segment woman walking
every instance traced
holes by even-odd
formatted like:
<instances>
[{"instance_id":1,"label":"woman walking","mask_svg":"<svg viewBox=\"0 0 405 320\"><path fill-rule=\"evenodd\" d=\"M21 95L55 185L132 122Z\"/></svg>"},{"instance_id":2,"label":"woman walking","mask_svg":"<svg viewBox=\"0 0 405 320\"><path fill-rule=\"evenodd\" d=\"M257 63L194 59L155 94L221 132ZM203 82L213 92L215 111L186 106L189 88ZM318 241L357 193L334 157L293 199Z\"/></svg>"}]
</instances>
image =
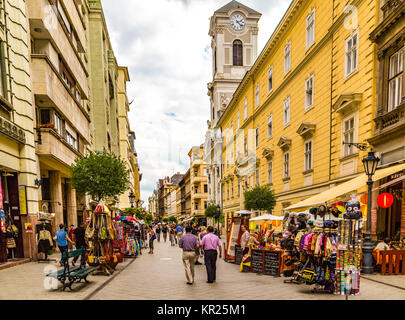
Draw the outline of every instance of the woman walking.
<instances>
[{"instance_id":1,"label":"woman walking","mask_svg":"<svg viewBox=\"0 0 405 320\"><path fill-rule=\"evenodd\" d=\"M153 243L156 238L156 234L154 230L153 231L153 227L149 226L148 228L149 240L149 247L150 251L147 253L152 254L153 254L154 247Z\"/></svg>"},{"instance_id":2,"label":"woman walking","mask_svg":"<svg viewBox=\"0 0 405 320\"><path fill-rule=\"evenodd\" d=\"M171 244L171 246L175 246L175 236L176 232L175 231L174 226L170 226L169 233L170 240Z\"/></svg>"}]
</instances>

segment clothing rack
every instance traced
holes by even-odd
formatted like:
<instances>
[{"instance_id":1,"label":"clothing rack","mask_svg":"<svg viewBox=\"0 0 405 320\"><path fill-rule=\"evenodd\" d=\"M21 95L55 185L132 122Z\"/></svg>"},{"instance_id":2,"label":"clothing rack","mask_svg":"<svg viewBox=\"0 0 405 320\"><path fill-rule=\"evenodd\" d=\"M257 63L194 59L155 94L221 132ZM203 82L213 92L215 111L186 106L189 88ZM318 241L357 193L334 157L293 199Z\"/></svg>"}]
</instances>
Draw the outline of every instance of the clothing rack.
<instances>
[{"instance_id":1,"label":"clothing rack","mask_svg":"<svg viewBox=\"0 0 405 320\"><path fill-rule=\"evenodd\" d=\"M36 232L37 236L39 236L39 232L43 230L46 230L50 232L52 237L51 228L51 224L49 220L43 219L44 220L40 220L40 223L36 225ZM45 254L45 259L37 259L37 263L46 262L57 261L57 259L49 259L48 257L48 253L46 252L41 252ZM49 229L48 227L49 225Z\"/></svg>"}]
</instances>

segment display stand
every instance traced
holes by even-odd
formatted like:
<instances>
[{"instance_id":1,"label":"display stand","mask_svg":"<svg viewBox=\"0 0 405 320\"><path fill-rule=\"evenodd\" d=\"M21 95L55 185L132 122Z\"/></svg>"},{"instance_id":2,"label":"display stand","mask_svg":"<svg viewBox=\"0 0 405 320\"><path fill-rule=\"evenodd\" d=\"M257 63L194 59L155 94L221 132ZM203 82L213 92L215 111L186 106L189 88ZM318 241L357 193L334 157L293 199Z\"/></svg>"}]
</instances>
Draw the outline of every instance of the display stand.
<instances>
[{"instance_id":1,"label":"display stand","mask_svg":"<svg viewBox=\"0 0 405 320\"><path fill-rule=\"evenodd\" d=\"M113 274L118 263L118 257L114 254L113 241L117 239L117 235L112 223L111 214L107 207L104 206L103 201L100 201L93 213L91 215L91 220L90 224L86 230L86 235L91 244L88 259L89 266L98 266L99 270L94 273L94 275L109 275Z\"/></svg>"},{"instance_id":2,"label":"display stand","mask_svg":"<svg viewBox=\"0 0 405 320\"><path fill-rule=\"evenodd\" d=\"M249 222L249 218L247 217L236 217L231 219L231 226L228 232L227 237L227 243L225 255L225 260L228 262L235 262L235 258L236 252L235 250L237 245L241 245L240 244L241 237L243 233L241 230L241 226L244 225L248 226Z\"/></svg>"},{"instance_id":3,"label":"display stand","mask_svg":"<svg viewBox=\"0 0 405 320\"><path fill-rule=\"evenodd\" d=\"M348 300L348 296L355 296L359 295L360 287L360 273L362 238L362 230L363 220L344 220L339 223L339 241L336 271L337 272L336 279L336 286L335 295L345 295Z\"/></svg>"},{"instance_id":4,"label":"display stand","mask_svg":"<svg viewBox=\"0 0 405 320\"><path fill-rule=\"evenodd\" d=\"M36 225L36 231L37 237L39 237L39 232L42 230L48 230L51 234L52 237L51 228L51 223L49 220L43 219L42 219L39 224ZM36 263L40 263L44 262L48 263L51 262L55 262L58 260L56 259L49 259L48 256L48 252L38 252L38 254L44 254L45 258L46 259L42 259L38 258ZM51 249L55 246L54 245L50 247L52 248ZM36 240L38 241L40 239Z\"/></svg>"}]
</instances>

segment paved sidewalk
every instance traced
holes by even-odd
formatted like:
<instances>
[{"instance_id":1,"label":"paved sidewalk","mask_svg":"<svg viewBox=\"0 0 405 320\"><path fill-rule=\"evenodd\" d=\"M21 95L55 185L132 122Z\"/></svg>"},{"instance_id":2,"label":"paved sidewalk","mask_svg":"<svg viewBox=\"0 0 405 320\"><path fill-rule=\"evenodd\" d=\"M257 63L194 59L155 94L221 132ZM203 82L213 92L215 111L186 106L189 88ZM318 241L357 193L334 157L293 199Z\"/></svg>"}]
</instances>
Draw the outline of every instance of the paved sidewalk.
<instances>
[{"instance_id":1,"label":"paved sidewalk","mask_svg":"<svg viewBox=\"0 0 405 320\"><path fill-rule=\"evenodd\" d=\"M128 258L122 263L118 264L117 269L112 276L94 275L88 276L89 284L79 283L75 283L72 287L74 291L70 292L68 287L65 292L61 291L61 286L58 280L59 289L55 290L51 289L47 290L44 286L45 274L47 270L61 269L58 262L43 263L33 262L20 265L0 271L0 300L82 300L120 271L133 261L133 263L141 263L142 255L140 258L132 259ZM60 252L50 257L60 261Z\"/></svg>"},{"instance_id":2,"label":"paved sidewalk","mask_svg":"<svg viewBox=\"0 0 405 320\"><path fill-rule=\"evenodd\" d=\"M136 300L198 300L202 299L215 300L245 300L249 299L256 300L345 300L345 297L321 293L310 293L313 286L289 284L283 283L287 278L277 278L249 273L240 273L237 265L225 262L222 260L217 262L217 282L213 284L207 284L205 266L196 266L196 277L194 286L187 286L181 257L181 250L177 247L172 247L167 243L155 243L155 255L145 255L140 263L133 264L124 271L101 291L94 295L91 299ZM360 296L348 298L352 300L364 300L368 299L387 300L405 300L405 276L392 276L383 280L403 286L403 290L365 279L361 279L361 292ZM382 276L371 276L370 278L380 280Z\"/></svg>"},{"instance_id":3,"label":"paved sidewalk","mask_svg":"<svg viewBox=\"0 0 405 320\"><path fill-rule=\"evenodd\" d=\"M321 293L310 293L313 286L289 284L284 283L285 277L277 278L249 273L239 273L239 266L219 260L217 264L217 282L213 284L206 284L206 273L204 265L196 266L196 277L194 286L186 285L185 273L181 257L181 249L170 246L169 242L155 242L155 255L146 254L148 250L143 250L144 254L136 259L128 259L122 264L118 265L116 273L111 276L89 276L90 284L74 284L74 292L48 290L44 288L44 267L58 266L56 262L48 264L44 263L28 263L0 271L0 300L82 300L88 298L97 300L249 300L344 300L344 297ZM361 294L356 297L350 297L349 300L405 300L405 276L389 276L373 275L361 279Z\"/></svg>"}]
</instances>

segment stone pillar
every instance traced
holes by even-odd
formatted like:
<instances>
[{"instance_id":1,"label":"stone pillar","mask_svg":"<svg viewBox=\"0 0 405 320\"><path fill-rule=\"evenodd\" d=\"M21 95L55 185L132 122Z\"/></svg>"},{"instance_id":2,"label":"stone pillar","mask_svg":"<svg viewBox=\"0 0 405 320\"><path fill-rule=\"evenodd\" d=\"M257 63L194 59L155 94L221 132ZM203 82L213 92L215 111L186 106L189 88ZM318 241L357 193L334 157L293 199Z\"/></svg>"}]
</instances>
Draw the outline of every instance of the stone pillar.
<instances>
[{"instance_id":1,"label":"stone pillar","mask_svg":"<svg viewBox=\"0 0 405 320\"><path fill-rule=\"evenodd\" d=\"M59 230L59 225L64 223L63 214L63 209L62 190L61 175L59 171L49 171L50 188L51 202L51 209L49 212L55 213L55 227L56 231Z\"/></svg>"},{"instance_id":2,"label":"stone pillar","mask_svg":"<svg viewBox=\"0 0 405 320\"><path fill-rule=\"evenodd\" d=\"M76 194L76 190L72 188L72 184L69 182L67 185L66 191L67 203L68 224L68 225L72 225L72 224L76 227L78 223L77 212Z\"/></svg>"}]
</instances>

